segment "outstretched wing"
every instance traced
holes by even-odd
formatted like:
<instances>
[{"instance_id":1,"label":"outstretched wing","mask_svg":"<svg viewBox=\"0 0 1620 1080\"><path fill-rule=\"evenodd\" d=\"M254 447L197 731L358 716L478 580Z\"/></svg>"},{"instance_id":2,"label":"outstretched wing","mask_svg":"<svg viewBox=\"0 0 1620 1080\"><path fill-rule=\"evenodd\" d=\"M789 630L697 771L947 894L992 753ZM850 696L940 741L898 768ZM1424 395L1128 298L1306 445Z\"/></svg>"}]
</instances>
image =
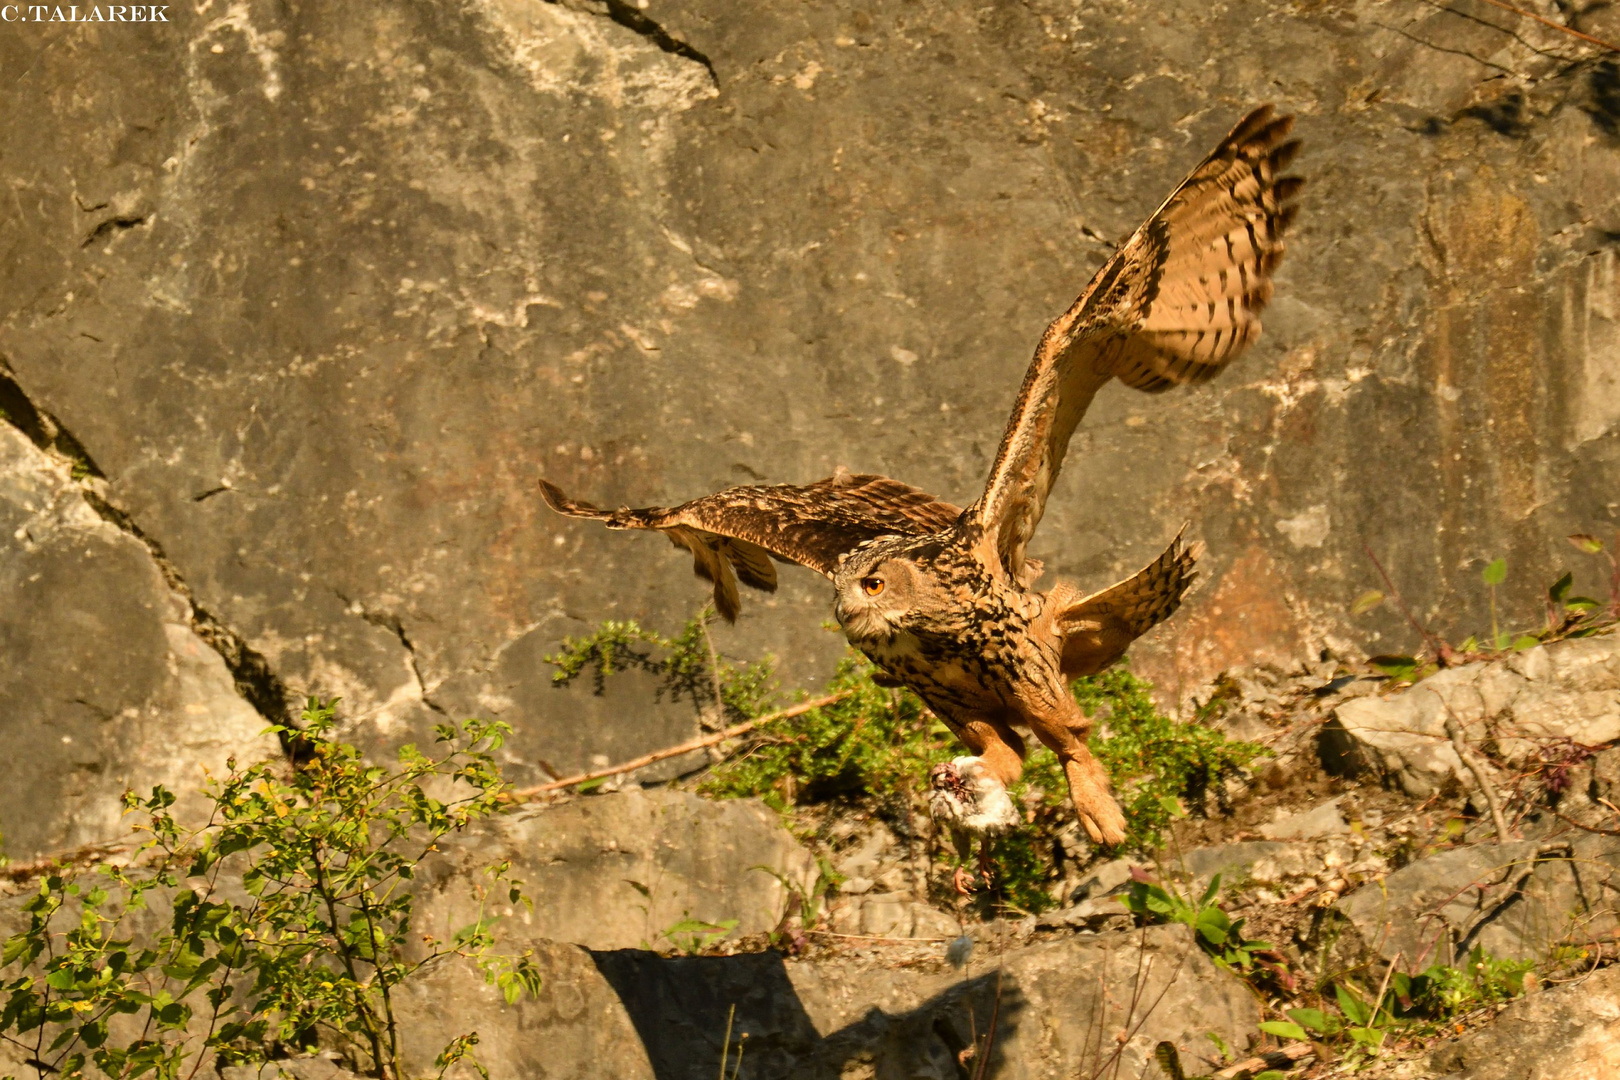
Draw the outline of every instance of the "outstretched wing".
<instances>
[{"instance_id":1,"label":"outstretched wing","mask_svg":"<svg viewBox=\"0 0 1620 1080\"><path fill-rule=\"evenodd\" d=\"M1293 118L1275 117L1269 104L1247 115L1099 271L1073 305L1046 329L1027 373L982 496L970 510L987 562L997 558L1010 577L1020 578L1025 546L1040 520L1072 434L1097 390L1113 377L1150 393L1211 379L1261 333L1257 315L1271 295L1270 276L1284 252L1281 236L1297 208L1287 205L1304 181L1279 175L1297 151L1298 142L1284 142Z\"/></svg>"},{"instance_id":2,"label":"outstretched wing","mask_svg":"<svg viewBox=\"0 0 1620 1080\"><path fill-rule=\"evenodd\" d=\"M601 520L610 528L657 530L693 555L695 574L713 582L716 610L730 622L741 610L736 581L770 593L778 585L771 558L803 565L831 577L841 557L867 541L886 535L925 535L951 527L963 511L904 483L878 475L840 472L809 485L738 486L671 508L602 510L590 504L571 500L551 483L539 481L544 499L553 510L569 516Z\"/></svg>"},{"instance_id":3,"label":"outstretched wing","mask_svg":"<svg viewBox=\"0 0 1620 1080\"><path fill-rule=\"evenodd\" d=\"M1062 637L1061 671L1069 680L1099 672L1119 660L1132 642L1173 613L1196 576L1194 566L1201 549L1184 547L1179 532L1164 553L1155 561L1131 577L1111 587L1082 598L1071 599L1062 584L1048 598L1054 630Z\"/></svg>"}]
</instances>

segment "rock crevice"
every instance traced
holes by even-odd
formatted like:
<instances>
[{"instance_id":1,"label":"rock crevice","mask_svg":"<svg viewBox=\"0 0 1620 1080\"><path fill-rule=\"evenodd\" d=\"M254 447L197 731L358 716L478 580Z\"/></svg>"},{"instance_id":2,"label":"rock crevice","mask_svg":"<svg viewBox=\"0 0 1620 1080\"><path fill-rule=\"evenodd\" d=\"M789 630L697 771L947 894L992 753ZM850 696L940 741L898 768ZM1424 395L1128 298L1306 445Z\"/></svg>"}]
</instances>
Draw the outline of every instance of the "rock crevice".
<instances>
[{"instance_id":1,"label":"rock crevice","mask_svg":"<svg viewBox=\"0 0 1620 1080\"><path fill-rule=\"evenodd\" d=\"M219 655L231 675L238 694L267 722L280 725L289 723L292 696L264 656L200 604L193 591L156 540L143 531L129 514L106 498L105 475L81 443L54 415L36 405L4 362L0 360L0 417L46 454L68 465L82 499L100 518L144 547L170 590L184 602L191 631Z\"/></svg>"}]
</instances>

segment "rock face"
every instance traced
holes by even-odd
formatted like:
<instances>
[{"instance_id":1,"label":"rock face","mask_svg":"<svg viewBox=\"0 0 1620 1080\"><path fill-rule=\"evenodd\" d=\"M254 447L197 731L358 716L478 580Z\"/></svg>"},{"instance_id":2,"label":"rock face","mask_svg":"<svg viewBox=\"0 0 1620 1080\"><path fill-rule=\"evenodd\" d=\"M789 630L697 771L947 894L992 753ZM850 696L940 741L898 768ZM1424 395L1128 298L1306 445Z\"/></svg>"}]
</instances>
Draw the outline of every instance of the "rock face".
<instances>
[{"instance_id":1,"label":"rock face","mask_svg":"<svg viewBox=\"0 0 1620 1080\"><path fill-rule=\"evenodd\" d=\"M59 419L107 481L106 496L164 551L199 603L267 663L290 696L342 694L349 718L380 746L421 738L436 709L513 721L511 765L519 782L664 745L693 727L681 710L636 719L585 692L553 693L541 658L563 634L629 615L669 630L703 600L683 563L653 538L615 536L549 515L534 494L540 474L602 504L670 502L737 481L806 481L843 466L885 471L961 502L977 493L1035 338L1104 258L1246 107L1266 99L1299 115L1309 186L1261 343L1211 387L1154 399L1108 387L1080 432L1036 545L1051 574L1099 584L1143 563L1187 517L1209 543L1204 590L1137 658L1172 697L1226 667L1372 636L1409 637L1394 612L1349 617L1345 602L1373 582L1361 544L1376 550L1412 603L1457 637L1486 623L1477 561L1505 554L1513 568L1503 610L1529 612L1552 541L1614 520L1620 414L1614 230L1620 181L1613 64L1546 26L1483 6L1465 16L1410 0L1355 7L1022 4L970 11L938 1L816 6L684 0L313 6L244 2L173 9L163 24L34 24L0 41L0 109L13 120L3 169L15 197L0 214L0 355L34 408ZM782 655L794 683L822 675L843 646L820 630L828 592L808 574L788 572L775 598L754 597L723 649ZM1586 31L1616 36L1607 9L1583 16Z\"/></svg>"},{"instance_id":2,"label":"rock face","mask_svg":"<svg viewBox=\"0 0 1620 1080\"><path fill-rule=\"evenodd\" d=\"M931 0L810 5L709 0L298 4L202 0L159 24L10 24L0 40L6 198L0 208L0 829L12 858L117 836L116 795L127 785L193 787L200 767L277 750L257 733L305 694L341 697L350 734L382 755L450 716L491 715L515 726L504 765L520 786L680 741L696 718L635 680L555 691L544 658L563 635L629 616L670 631L705 595L663 543L552 517L535 496L540 475L602 505L667 503L737 482L809 481L841 466L889 473L962 503L976 496L1034 340L1131 229L1248 106L1267 99L1298 115L1310 184L1261 343L1211 386L1155 399L1107 387L1078 435L1034 549L1055 577L1101 585L1144 563L1185 518L1209 545L1202 591L1134 659L1173 698L1228 667L1411 640L1396 612L1347 613L1376 551L1413 607L1454 639L1487 625L1478 564L1505 555L1513 569L1498 601L1510 620L1533 618L1567 532L1607 530L1620 513L1619 66L1552 28L1475 1L1208 5L1050 1L971 7ZM493 992L450 966L419 991L413 1038L482 1026L497 1075L711 1075L724 1005L733 1003L783 1075L946 1076L995 994L989 973L806 967L764 957L671 959L624 951L686 914L765 930L787 900L775 877L809 872L802 852L754 807L630 792L531 813L445 854L427 906L448 923L473 901L458 859L510 853L545 909L521 926L548 970L543 998L492 1019ZM1416 796L1470 783L1436 727L1442 699L1509 755L1620 735L1614 646L1590 641L1435 677L1400 702L1349 702L1338 721L1375 767ZM1087 1061L1083 1022L1109 1023L1135 939L1099 934L1009 947L1004 955L1005 1076L1068 1076ZM1241 872L1278 893L1361 882L1340 815L1268 825L1276 842L1223 846L1189 873ZM843 644L823 631L825 583L791 570L716 643L736 656L775 650L790 685L824 676ZM1244 995L1155 931L1153 977L1186 980L1128 1049L1123 1075L1140 1067L1149 1038L1253 1030ZM1530 913L1568 914L1604 851L1575 850L1527 869L1522 896L1478 932L1531 940ZM850 934L942 936L954 928L919 905L916 881L872 880L838 912ZM1482 868L1444 853L1421 872L1466 885ZM1620 38L1620 13L1594 7L1582 29ZM1593 565L1571 561L1578 591L1601 593ZM1450 903L1410 876L1412 903ZM1613 791L1612 759L1587 787Z\"/></svg>"},{"instance_id":3,"label":"rock face","mask_svg":"<svg viewBox=\"0 0 1620 1080\"><path fill-rule=\"evenodd\" d=\"M0 423L0 532L8 546L0 549L0 725L6 736L0 762L0 833L4 854L16 860L127 837L118 797L129 786L143 793L160 783L183 795L193 792L233 754L247 762L280 754L276 740L261 735L265 721L241 698L220 656L198 635L188 599L172 591L146 546L97 514L63 464L50 458L13 427ZM193 815L199 800L191 794L178 809Z\"/></svg>"},{"instance_id":4,"label":"rock face","mask_svg":"<svg viewBox=\"0 0 1620 1080\"><path fill-rule=\"evenodd\" d=\"M1191 1063L1208 1053L1210 1031L1231 1042L1255 1023L1253 1000L1240 984L1214 969L1179 926L1136 933L1080 936L1007 949L960 972L889 968L855 960L815 965L784 960L775 953L675 959L637 950L594 952L542 944L537 951L547 983L539 998L504 1009L498 994L466 969L448 967L417 987L407 1012L414 1051L424 1063L455 1033L477 1028L493 1075L703 1080L716 1072L732 1005L734 1041L747 1033L743 1076L804 1080L841 1077L907 1077L958 1080L958 1057L995 1019L997 1036L990 1074L1014 1080L1058 1080L1097 1066L1115 1050L1114 1031L1127 1026L1135 1032L1122 1049L1120 1075L1139 1075L1160 1038L1176 1042Z\"/></svg>"},{"instance_id":5,"label":"rock face","mask_svg":"<svg viewBox=\"0 0 1620 1080\"><path fill-rule=\"evenodd\" d=\"M736 935L759 934L777 927L794 896L788 886L808 891L815 873L814 861L783 827L775 814L754 800L711 801L683 791L636 790L573 801L559 806L524 808L446 846L446 852L424 863L417 876L423 925L430 932L451 933L477 918L483 885L475 868L506 860L535 903L532 911L502 905L502 914L521 923L526 936L602 949L672 946L660 933L686 918L715 923L737 919Z\"/></svg>"},{"instance_id":6,"label":"rock face","mask_svg":"<svg viewBox=\"0 0 1620 1080\"><path fill-rule=\"evenodd\" d=\"M1470 741L1492 741L1506 763L1521 764L1534 758L1552 759L1572 746L1597 747L1620 738L1620 636L1611 635L1539 645L1504 661L1475 663L1435 673L1407 691L1386 698L1362 697L1345 702L1335 709L1333 738L1348 741L1362 764L1381 772L1413 797L1426 798L1449 782L1473 789L1477 782L1458 757L1444 729L1447 716L1455 716Z\"/></svg>"},{"instance_id":7,"label":"rock face","mask_svg":"<svg viewBox=\"0 0 1620 1080\"><path fill-rule=\"evenodd\" d=\"M1414 971L1436 962L1456 966L1476 944L1495 957L1547 962L1561 944L1605 939L1619 927L1614 898L1620 891L1620 846L1607 837L1585 834L1561 847L1532 841L1467 846L1433 854L1390 874L1383 882L1363 886L1338 902L1336 910L1350 921L1369 952L1389 960L1400 954Z\"/></svg>"},{"instance_id":8,"label":"rock face","mask_svg":"<svg viewBox=\"0 0 1620 1080\"><path fill-rule=\"evenodd\" d=\"M1434 1054L1430 1065L1447 1080L1604 1080L1620 1074L1620 968L1608 968L1574 984L1541 992L1513 1004L1495 1023Z\"/></svg>"}]
</instances>

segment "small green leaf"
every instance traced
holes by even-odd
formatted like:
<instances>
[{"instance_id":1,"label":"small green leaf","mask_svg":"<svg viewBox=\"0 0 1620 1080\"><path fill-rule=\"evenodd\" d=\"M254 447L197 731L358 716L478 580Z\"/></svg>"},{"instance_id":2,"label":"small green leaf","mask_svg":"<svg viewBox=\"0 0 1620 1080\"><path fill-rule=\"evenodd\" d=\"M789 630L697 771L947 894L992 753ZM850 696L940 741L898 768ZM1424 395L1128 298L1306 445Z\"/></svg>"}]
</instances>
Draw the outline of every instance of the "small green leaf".
<instances>
[{"instance_id":1,"label":"small green leaf","mask_svg":"<svg viewBox=\"0 0 1620 1080\"><path fill-rule=\"evenodd\" d=\"M30 951L31 939L25 934L18 934L8 939L5 944L3 952L0 956L0 966L9 966L26 952Z\"/></svg>"},{"instance_id":2,"label":"small green leaf","mask_svg":"<svg viewBox=\"0 0 1620 1080\"><path fill-rule=\"evenodd\" d=\"M1367 1005L1342 985L1336 985L1335 990L1335 995L1341 1010L1346 1018L1353 1024L1364 1027L1371 1019L1371 1012Z\"/></svg>"},{"instance_id":3,"label":"small green leaf","mask_svg":"<svg viewBox=\"0 0 1620 1080\"><path fill-rule=\"evenodd\" d=\"M1179 799L1171 795L1161 795L1158 800L1160 806L1168 816L1175 820L1186 816L1186 812Z\"/></svg>"},{"instance_id":4,"label":"small green leaf","mask_svg":"<svg viewBox=\"0 0 1620 1080\"><path fill-rule=\"evenodd\" d=\"M1573 576L1571 572L1566 572L1548 589L1548 598L1554 603L1562 603L1572 584Z\"/></svg>"},{"instance_id":5,"label":"small green leaf","mask_svg":"<svg viewBox=\"0 0 1620 1080\"><path fill-rule=\"evenodd\" d=\"M1381 605L1385 598L1385 593L1375 589L1363 593L1354 600L1350 608L1351 614L1359 616L1375 609Z\"/></svg>"},{"instance_id":6,"label":"small green leaf","mask_svg":"<svg viewBox=\"0 0 1620 1080\"><path fill-rule=\"evenodd\" d=\"M1287 1021L1266 1021L1259 1025L1260 1030L1279 1037L1299 1041L1308 1041L1309 1037L1305 1030L1297 1024Z\"/></svg>"},{"instance_id":7,"label":"small green leaf","mask_svg":"<svg viewBox=\"0 0 1620 1080\"><path fill-rule=\"evenodd\" d=\"M1288 1010L1287 1015L1303 1027L1320 1034L1326 1035L1334 1033L1338 1027L1336 1019L1318 1009L1304 1008Z\"/></svg>"},{"instance_id":8,"label":"small green leaf","mask_svg":"<svg viewBox=\"0 0 1620 1080\"><path fill-rule=\"evenodd\" d=\"M1382 655L1370 658L1369 662L1390 678L1396 680L1413 680L1418 670L1417 660L1412 656Z\"/></svg>"},{"instance_id":9,"label":"small green leaf","mask_svg":"<svg viewBox=\"0 0 1620 1080\"><path fill-rule=\"evenodd\" d=\"M1231 926L1230 918L1218 907L1210 907L1202 911L1197 917L1195 928L1200 935L1213 944L1219 946L1227 943Z\"/></svg>"},{"instance_id":10,"label":"small green leaf","mask_svg":"<svg viewBox=\"0 0 1620 1080\"><path fill-rule=\"evenodd\" d=\"M1522 634L1512 642L1512 648L1516 651L1523 651L1537 646L1541 644L1541 640L1532 635L1526 634Z\"/></svg>"},{"instance_id":11,"label":"small green leaf","mask_svg":"<svg viewBox=\"0 0 1620 1080\"><path fill-rule=\"evenodd\" d=\"M1364 1027L1352 1027L1346 1030L1354 1041L1360 1044L1375 1048L1381 1046L1385 1037L1385 1031Z\"/></svg>"},{"instance_id":12,"label":"small green leaf","mask_svg":"<svg viewBox=\"0 0 1620 1080\"><path fill-rule=\"evenodd\" d=\"M1603 550L1603 541L1590 534L1579 533L1570 535L1567 539L1576 549L1588 554L1597 554Z\"/></svg>"},{"instance_id":13,"label":"small green leaf","mask_svg":"<svg viewBox=\"0 0 1620 1080\"><path fill-rule=\"evenodd\" d=\"M1506 573L1506 558L1498 558L1487 565L1482 572L1482 579L1484 584L1492 587L1500 585L1505 581Z\"/></svg>"}]
</instances>

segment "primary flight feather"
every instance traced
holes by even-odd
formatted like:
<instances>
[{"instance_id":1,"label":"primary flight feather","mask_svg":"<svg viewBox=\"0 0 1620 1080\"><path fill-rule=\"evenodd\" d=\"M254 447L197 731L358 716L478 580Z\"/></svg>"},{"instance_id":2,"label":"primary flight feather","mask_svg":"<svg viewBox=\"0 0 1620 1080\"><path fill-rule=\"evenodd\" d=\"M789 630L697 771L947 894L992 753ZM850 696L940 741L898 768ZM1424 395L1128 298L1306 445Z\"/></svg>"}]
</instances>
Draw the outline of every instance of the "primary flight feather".
<instances>
[{"instance_id":1,"label":"primary flight feather","mask_svg":"<svg viewBox=\"0 0 1620 1080\"><path fill-rule=\"evenodd\" d=\"M1062 582L1045 594L1031 589L1040 567L1026 555L1075 428L1098 390L1112 378L1149 393L1210 380L1256 339L1302 179L1282 175L1299 145L1286 139L1293 122L1267 105L1248 114L1096 273L1075 302L1046 328L1024 380L982 494L966 511L891 478L843 472L808 485L739 486L671 508L600 510L540 481L545 501L558 513L604 521L609 528L657 530L693 556L696 574L713 582L716 609L730 621L739 613L738 583L770 592L777 588L773 558L809 567L834 580L835 615L846 635L891 681L912 687L973 753L934 770L931 807L954 828L987 838L1016 824L1003 787L1020 776L1025 749L1018 729L1027 729L1059 755L1080 820L1094 840L1114 845L1125 836L1125 820L1083 738L1092 723L1069 694L1068 681L1114 664L1132 641L1174 612L1192 579L1196 553L1176 537L1162 556L1128 580L1089 596Z\"/></svg>"}]
</instances>

